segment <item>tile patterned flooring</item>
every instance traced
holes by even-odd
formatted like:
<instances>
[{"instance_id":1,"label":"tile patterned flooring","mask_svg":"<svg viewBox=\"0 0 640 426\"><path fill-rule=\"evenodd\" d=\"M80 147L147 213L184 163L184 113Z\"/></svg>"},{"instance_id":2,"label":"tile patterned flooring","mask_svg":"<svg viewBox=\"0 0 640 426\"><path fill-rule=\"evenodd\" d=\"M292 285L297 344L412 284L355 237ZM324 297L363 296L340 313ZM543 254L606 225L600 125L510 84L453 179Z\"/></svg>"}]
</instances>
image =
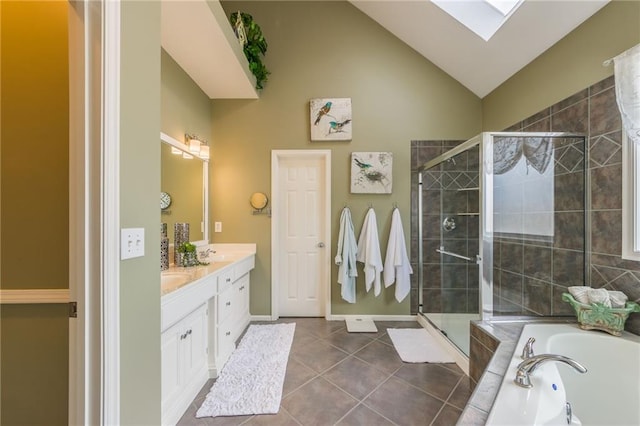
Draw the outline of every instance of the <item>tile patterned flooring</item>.
<instances>
[{"instance_id":1,"label":"tile patterned flooring","mask_svg":"<svg viewBox=\"0 0 640 426\"><path fill-rule=\"evenodd\" d=\"M286 372L280 411L275 415L237 416L196 419L195 414L213 383L213 379L207 382L178 424L183 425L345 425L455 425L471 393L471 381L456 364L415 364L403 363L397 354L387 333L387 328L408 328L421 327L417 322L376 322L378 333L348 333L344 321L327 321L322 318L283 318L278 322L296 322L296 328Z\"/></svg>"}]
</instances>

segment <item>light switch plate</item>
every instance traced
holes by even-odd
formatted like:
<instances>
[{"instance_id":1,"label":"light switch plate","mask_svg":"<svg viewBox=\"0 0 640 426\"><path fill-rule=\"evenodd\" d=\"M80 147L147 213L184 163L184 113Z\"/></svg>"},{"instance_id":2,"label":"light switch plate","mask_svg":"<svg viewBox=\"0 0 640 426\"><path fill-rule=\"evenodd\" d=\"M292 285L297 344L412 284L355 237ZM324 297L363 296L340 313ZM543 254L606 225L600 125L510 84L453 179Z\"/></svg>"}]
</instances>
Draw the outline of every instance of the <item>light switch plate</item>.
<instances>
[{"instance_id":1,"label":"light switch plate","mask_svg":"<svg viewBox=\"0 0 640 426\"><path fill-rule=\"evenodd\" d=\"M123 228L121 231L121 260L145 256L144 255L144 228Z\"/></svg>"},{"instance_id":2,"label":"light switch plate","mask_svg":"<svg viewBox=\"0 0 640 426\"><path fill-rule=\"evenodd\" d=\"M222 222L215 222L214 225L214 232L218 233L222 232Z\"/></svg>"}]
</instances>

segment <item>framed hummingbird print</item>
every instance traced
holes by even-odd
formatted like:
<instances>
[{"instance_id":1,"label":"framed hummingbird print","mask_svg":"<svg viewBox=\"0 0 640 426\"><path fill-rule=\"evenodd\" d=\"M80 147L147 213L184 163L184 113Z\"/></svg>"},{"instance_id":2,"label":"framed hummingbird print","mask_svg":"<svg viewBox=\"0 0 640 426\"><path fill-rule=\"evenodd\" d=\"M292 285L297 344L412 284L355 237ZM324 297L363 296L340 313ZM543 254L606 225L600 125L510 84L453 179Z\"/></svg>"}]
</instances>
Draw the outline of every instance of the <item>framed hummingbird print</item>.
<instances>
[{"instance_id":1,"label":"framed hummingbird print","mask_svg":"<svg viewBox=\"0 0 640 426\"><path fill-rule=\"evenodd\" d=\"M392 193L392 166L393 156L392 152L353 152L351 155L351 193L388 194Z\"/></svg>"},{"instance_id":2,"label":"framed hummingbird print","mask_svg":"<svg viewBox=\"0 0 640 426\"><path fill-rule=\"evenodd\" d=\"M351 98L317 98L310 100L310 129L311 141L350 141L352 138L352 117Z\"/></svg>"}]
</instances>

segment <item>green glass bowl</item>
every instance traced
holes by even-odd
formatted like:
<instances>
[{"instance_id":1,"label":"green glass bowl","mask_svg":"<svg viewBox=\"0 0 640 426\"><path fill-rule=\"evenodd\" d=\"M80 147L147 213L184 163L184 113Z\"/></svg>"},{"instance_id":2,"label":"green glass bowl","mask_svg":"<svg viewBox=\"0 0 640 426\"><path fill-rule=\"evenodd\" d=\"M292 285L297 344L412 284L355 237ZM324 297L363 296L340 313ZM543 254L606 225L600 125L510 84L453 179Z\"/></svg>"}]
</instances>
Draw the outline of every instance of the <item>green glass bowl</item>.
<instances>
[{"instance_id":1,"label":"green glass bowl","mask_svg":"<svg viewBox=\"0 0 640 426\"><path fill-rule=\"evenodd\" d=\"M607 332L615 336L620 336L624 328L626 320L631 313L640 312L640 305L634 302L627 302L624 308L609 308L600 303L585 304L579 302L569 293L562 293L562 300L570 304L576 313L580 328L587 330L599 330Z\"/></svg>"}]
</instances>

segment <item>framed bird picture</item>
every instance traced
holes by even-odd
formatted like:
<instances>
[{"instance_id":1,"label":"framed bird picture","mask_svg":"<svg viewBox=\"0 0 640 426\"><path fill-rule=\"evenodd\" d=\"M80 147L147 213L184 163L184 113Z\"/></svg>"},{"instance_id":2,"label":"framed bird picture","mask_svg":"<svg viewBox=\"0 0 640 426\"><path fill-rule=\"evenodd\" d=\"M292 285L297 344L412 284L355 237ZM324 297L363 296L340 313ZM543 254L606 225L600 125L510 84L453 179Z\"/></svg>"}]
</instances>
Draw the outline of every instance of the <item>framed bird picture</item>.
<instances>
[{"instance_id":1,"label":"framed bird picture","mask_svg":"<svg viewBox=\"0 0 640 426\"><path fill-rule=\"evenodd\" d=\"M392 152L352 152L351 157L351 193L386 194L392 193L392 166L393 156Z\"/></svg>"},{"instance_id":2,"label":"framed bird picture","mask_svg":"<svg viewBox=\"0 0 640 426\"><path fill-rule=\"evenodd\" d=\"M311 141L350 141L352 138L352 115L351 98L317 98L310 100L310 129Z\"/></svg>"}]
</instances>

